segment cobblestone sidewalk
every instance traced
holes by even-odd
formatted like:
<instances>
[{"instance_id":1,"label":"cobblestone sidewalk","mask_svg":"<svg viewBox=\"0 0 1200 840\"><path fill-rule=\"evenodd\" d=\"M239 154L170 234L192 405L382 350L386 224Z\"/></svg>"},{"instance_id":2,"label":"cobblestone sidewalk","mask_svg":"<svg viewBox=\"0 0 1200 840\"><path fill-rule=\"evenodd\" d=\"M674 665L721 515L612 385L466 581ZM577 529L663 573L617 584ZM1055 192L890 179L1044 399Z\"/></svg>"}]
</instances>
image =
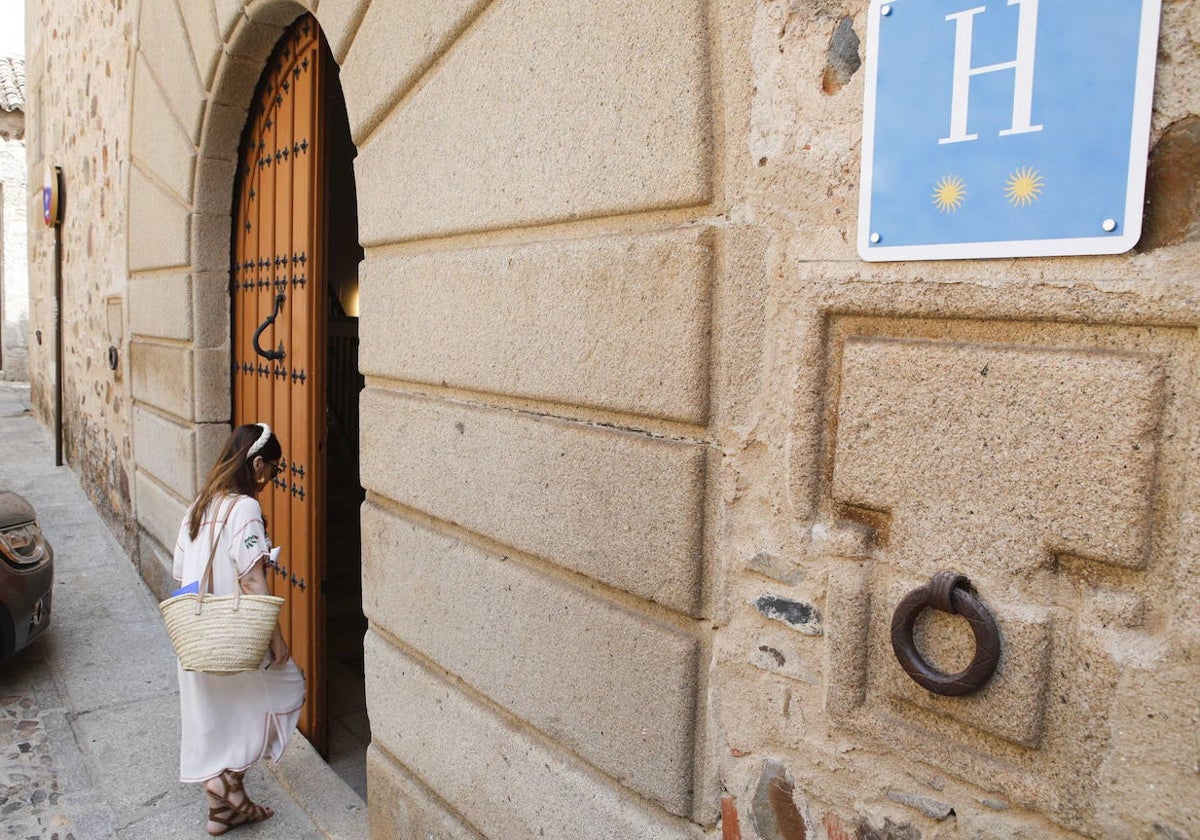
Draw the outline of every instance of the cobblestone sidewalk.
<instances>
[{"instance_id":1,"label":"cobblestone sidewalk","mask_svg":"<svg viewBox=\"0 0 1200 840\"><path fill-rule=\"evenodd\" d=\"M0 837L27 840L84 840L115 835L110 810L85 769L85 761L76 744L63 705L51 682L40 677L38 671L46 666L39 641L28 652L2 667L0 702L0 779L5 784L0 795Z\"/></svg>"}]
</instances>

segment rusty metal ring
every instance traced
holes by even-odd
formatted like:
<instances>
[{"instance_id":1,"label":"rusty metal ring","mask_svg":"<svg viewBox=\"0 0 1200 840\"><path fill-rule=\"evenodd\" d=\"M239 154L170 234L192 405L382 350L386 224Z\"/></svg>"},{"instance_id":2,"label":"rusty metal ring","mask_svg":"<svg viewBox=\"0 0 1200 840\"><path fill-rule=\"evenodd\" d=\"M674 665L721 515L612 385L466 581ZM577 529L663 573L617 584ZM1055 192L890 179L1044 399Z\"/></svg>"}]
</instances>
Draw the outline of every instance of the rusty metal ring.
<instances>
[{"instance_id":1,"label":"rusty metal ring","mask_svg":"<svg viewBox=\"0 0 1200 840\"><path fill-rule=\"evenodd\" d=\"M986 685L995 673L1000 653L1000 636L996 620L973 592L967 578L954 572L942 571L934 575L929 583L910 592L897 607L892 617L891 636L893 651L904 671L917 683L931 692L947 696L962 696L978 691ZM913 630L918 616L926 607L960 615L968 621L974 634L976 647L974 658L967 668L955 674L946 674L933 668L918 651L913 638Z\"/></svg>"}]
</instances>

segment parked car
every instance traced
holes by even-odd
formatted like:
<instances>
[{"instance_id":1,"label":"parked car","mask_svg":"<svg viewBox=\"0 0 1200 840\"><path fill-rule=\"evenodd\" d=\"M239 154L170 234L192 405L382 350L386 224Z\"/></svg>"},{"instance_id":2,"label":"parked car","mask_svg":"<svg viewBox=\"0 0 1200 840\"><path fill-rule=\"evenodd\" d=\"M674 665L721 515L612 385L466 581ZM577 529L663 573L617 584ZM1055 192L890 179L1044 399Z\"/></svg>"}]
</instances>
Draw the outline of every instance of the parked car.
<instances>
[{"instance_id":1,"label":"parked car","mask_svg":"<svg viewBox=\"0 0 1200 840\"><path fill-rule=\"evenodd\" d=\"M0 491L0 604L0 660L8 659L46 630L50 623L53 575L53 551L37 523L34 509L22 496L10 491Z\"/></svg>"}]
</instances>

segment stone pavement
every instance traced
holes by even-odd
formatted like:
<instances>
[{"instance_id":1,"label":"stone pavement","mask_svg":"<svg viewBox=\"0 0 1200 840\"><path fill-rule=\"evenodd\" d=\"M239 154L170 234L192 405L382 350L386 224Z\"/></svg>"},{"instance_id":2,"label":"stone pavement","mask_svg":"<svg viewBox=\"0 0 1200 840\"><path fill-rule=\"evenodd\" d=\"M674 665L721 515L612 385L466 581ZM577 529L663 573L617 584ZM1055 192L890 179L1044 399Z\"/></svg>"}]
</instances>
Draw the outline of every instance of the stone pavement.
<instances>
[{"instance_id":1,"label":"stone pavement","mask_svg":"<svg viewBox=\"0 0 1200 840\"><path fill-rule=\"evenodd\" d=\"M28 414L28 387L0 381L0 487L18 492L30 501L55 552L55 585L51 627L22 653L0 666L0 837L57 840L167 840L205 837L205 812L199 786L178 783L179 706L174 656L158 612L156 600L82 491L70 467L55 467L52 435ZM328 837L356 840L367 835L365 806L298 735L279 764L271 769L261 762L246 777L251 796L275 808L276 815L262 824L237 829L234 838L295 840Z\"/></svg>"}]
</instances>

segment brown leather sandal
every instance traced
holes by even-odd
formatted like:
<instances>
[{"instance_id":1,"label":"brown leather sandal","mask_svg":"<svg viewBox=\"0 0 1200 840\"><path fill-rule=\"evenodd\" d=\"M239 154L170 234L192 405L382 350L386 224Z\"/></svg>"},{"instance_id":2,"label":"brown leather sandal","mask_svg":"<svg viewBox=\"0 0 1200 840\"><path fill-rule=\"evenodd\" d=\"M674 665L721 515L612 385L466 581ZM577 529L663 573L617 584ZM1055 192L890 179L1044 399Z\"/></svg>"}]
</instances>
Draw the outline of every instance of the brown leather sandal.
<instances>
[{"instance_id":1,"label":"brown leather sandal","mask_svg":"<svg viewBox=\"0 0 1200 840\"><path fill-rule=\"evenodd\" d=\"M264 821L273 815L273 810L268 807L252 802L245 793L243 783L245 773L225 770L217 778L221 780L222 790L219 794L214 792L205 785L205 790L210 802L208 820L223 827L215 831L209 829L210 836L219 836L239 826ZM230 798L238 793L242 794L242 800L235 804Z\"/></svg>"}]
</instances>

